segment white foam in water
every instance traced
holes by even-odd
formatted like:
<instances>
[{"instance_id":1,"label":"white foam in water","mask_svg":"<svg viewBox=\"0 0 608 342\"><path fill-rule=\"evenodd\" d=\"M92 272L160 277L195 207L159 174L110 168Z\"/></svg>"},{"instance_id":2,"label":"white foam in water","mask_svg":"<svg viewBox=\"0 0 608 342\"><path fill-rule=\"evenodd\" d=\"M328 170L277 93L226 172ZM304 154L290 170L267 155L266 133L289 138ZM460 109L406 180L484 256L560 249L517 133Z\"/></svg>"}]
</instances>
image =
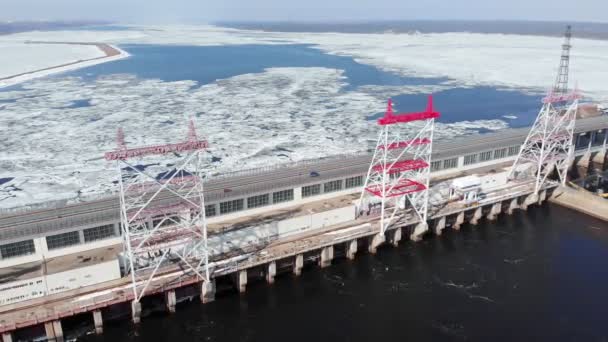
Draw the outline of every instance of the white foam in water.
<instances>
[{"instance_id":1,"label":"white foam in water","mask_svg":"<svg viewBox=\"0 0 608 342\"><path fill-rule=\"evenodd\" d=\"M160 80L140 79L133 75L115 75L90 81L69 77L39 79L23 84L23 91L0 91L0 178L11 177L15 179L0 186L0 207L11 207L54 199L73 199L80 194L96 194L114 191L115 169L100 158L104 152L113 149L116 129L120 126L124 128L127 143L132 146L173 142L185 136L187 117L198 115L199 134L209 137L211 155L221 158L221 162L212 164L214 171L226 172L278 163L367 150L375 141L377 128L366 116L384 111L386 97L399 94L420 94L462 86L491 85L516 88L538 93L551 83L559 54L560 40L555 38L468 34L398 35L267 33L206 27L135 27L129 31L94 31L31 32L10 36L3 41L47 40L206 45L237 44L277 44L278 40L296 43L312 43L331 53L351 55L363 62L408 76L447 76L454 79L438 85L416 86L366 86L347 91L343 71L329 68L272 68L260 73L240 75L198 87L195 81L164 82ZM599 98L607 93L605 83L608 61L608 42L576 40L574 61L581 86L587 93ZM475 134L480 129L498 130L508 127L505 121L497 119L437 124L437 138ZM75 101L89 99L90 106L65 109Z\"/></svg>"}]
</instances>

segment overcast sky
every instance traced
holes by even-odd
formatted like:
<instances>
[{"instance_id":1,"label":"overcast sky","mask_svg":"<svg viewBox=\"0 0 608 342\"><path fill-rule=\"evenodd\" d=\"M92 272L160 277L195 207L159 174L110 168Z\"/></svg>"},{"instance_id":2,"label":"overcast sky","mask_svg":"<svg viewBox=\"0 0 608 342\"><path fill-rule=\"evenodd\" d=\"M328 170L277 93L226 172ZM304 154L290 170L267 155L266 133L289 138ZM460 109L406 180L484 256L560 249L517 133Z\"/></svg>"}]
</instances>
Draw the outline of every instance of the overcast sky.
<instances>
[{"instance_id":1,"label":"overcast sky","mask_svg":"<svg viewBox=\"0 0 608 342\"><path fill-rule=\"evenodd\" d=\"M608 22L608 0L420 0L416 1L410 0L0 0L0 20L102 20L126 23L196 23L234 20L239 21L320 21L422 19L507 20L594 21L599 22Z\"/></svg>"}]
</instances>

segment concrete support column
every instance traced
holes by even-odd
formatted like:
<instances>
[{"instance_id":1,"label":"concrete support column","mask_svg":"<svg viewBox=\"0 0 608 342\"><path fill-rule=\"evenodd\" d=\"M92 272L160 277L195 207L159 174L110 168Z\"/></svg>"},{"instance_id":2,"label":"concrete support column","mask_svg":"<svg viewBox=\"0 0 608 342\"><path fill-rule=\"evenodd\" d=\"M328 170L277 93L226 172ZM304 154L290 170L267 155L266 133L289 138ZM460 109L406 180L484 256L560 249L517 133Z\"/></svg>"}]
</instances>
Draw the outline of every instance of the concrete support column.
<instances>
[{"instance_id":1,"label":"concrete support column","mask_svg":"<svg viewBox=\"0 0 608 342\"><path fill-rule=\"evenodd\" d=\"M461 212L457 214L456 220L453 226L453 229L456 230L460 230L461 227L464 222L465 215L464 211Z\"/></svg>"},{"instance_id":2,"label":"concrete support column","mask_svg":"<svg viewBox=\"0 0 608 342\"><path fill-rule=\"evenodd\" d=\"M415 226L414 232L410 235L410 239L413 241L418 242L416 241L421 241L423 236L428 230L428 224L425 222L421 222Z\"/></svg>"},{"instance_id":3,"label":"concrete support column","mask_svg":"<svg viewBox=\"0 0 608 342\"><path fill-rule=\"evenodd\" d=\"M274 260L267 265L266 278L268 284L273 284L276 274L276 263Z\"/></svg>"},{"instance_id":4,"label":"concrete support column","mask_svg":"<svg viewBox=\"0 0 608 342\"><path fill-rule=\"evenodd\" d=\"M93 318L95 329L96 334L102 334L103 332L103 321L102 314L101 310L95 310L91 313L93 314Z\"/></svg>"},{"instance_id":5,"label":"concrete support column","mask_svg":"<svg viewBox=\"0 0 608 342\"><path fill-rule=\"evenodd\" d=\"M137 324L141 322L141 313L142 309L141 304L139 301L133 300L131 303L131 307L132 319L133 323Z\"/></svg>"},{"instance_id":6,"label":"concrete support column","mask_svg":"<svg viewBox=\"0 0 608 342\"><path fill-rule=\"evenodd\" d=\"M446 218L445 216L436 220L435 231L436 235L440 236L442 233L443 229L445 229L446 223Z\"/></svg>"},{"instance_id":7,"label":"concrete support column","mask_svg":"<svg viewBox=\"0 0 608 342\"><path fill-rule=\"evenodd\" d=\"M303 254L299 254L295 256L295 258L293 268L293 274L297 276L301 275L301 273L303 266L304 262L303 258Z\"/></svg>"},{"instance_id":8,"label":"concrete support column","mask_svg":"<svg viewBox=\"0 0 608 342\"><path fill-rule=\"evenodd\" d=\"M487 216L487 219L491 221L495 220L498 214L499 215L502 211L502 203L500 202L496 203L494 203L491 208L490 211Z\"/></svg>"},{"instance_id":9,"label":"concrete support column","mask_svg":"<svg viewBox=\"0 0 608 342\"><path fill-rule=\"evenodd\" d=\"M351 241L346 243L346 255L349 260L354 260L358 249L358 242L355 238L355 240L351 240Z\"/></svg>"},{"instance_id":10,"label":"concrete support column","mask_svg":"<svg viewBox=\"0 0 608 342\"><path fill-rule=\"evenodd\" d=\"M248 279L247 270L242 270L237 273L236 278L237 287L239 291L239 293L243 293L246 291L246 287Z\"/></svg>"},{"instance_id":11,"label":"concrete support column","mask_svg":"<svg viewBox=\"0 0 608 342\"><path fill-rule=\"evenodd\" d=\"M527 210L528 206L530 205L538 202L538 195L533 193L526 196L526 197L521 207L522 210Z\"/></svg>"},{"instance_id":12,"label":"concrete support column","mask_svg":"<svg viewBox=\"0 0 608 342\"><path fill-rule=\"evenodd\" d=\"M508 210L508 214L511 215L513 214L514 210L519 209L518 199L517 198L513 198L510 202Z\"/></svg>"},{"instance_id":13,"label":"concrete support column","mask_svg":"<svg viewBox=\"0 0 608 342\"><path fill-rule=\"evenodd\" d=\"M546 199L547 195L547 191L546 190L542 190L544 191L540 192L538 202L539 205L543 203Z\"/></svg>"},{"instance_id":14,"label":"concrete support column","mask_svg":"<svg viewBox=\"0 0 608 342\"><path fill-rule=\"evenodd\" d=\"M475 209L473 216L470 221L471 224L473 225L477 225L482 217L482 207L479 207Z\"/></svg>"},{"instance_id":15,"label":"concrete support column","mask_svg":"<svg viewBox=\"0 0 608 342\"><path fill-rule=\"evenodd\" d=\"M5 342L11 342L13 341L12 336L13 335L9 332L6 332L2 334L2 341Z\"/></svg>"},{"instance_id":16,"label":"concrete support column","mask_svg":"<svg viewBox=\"0 0 608 342\"><path fill-rule=\"evenodd\" d=\"M333 246L327 246L329 247L324 247L321 251L319 262L319 266L322 268L330 266L333 259Z\"/></svg>"},{"instance_id":17,"label":"concrete support column","mask_svg":"<svg viewBox=\"0 0 608 342\"><path fill-rule=\"evenodd\" d=\"M368 249L369 253L374 254L377 252L377 248L383 243L384 243L386 239L384 234L382 233L378 233L371 238Z\"/></svg>"},{"instance_id":18,"label":"concrete support column","mask_svg":"<svg viewBox=\"0 0 608 342\"><path fill-rule=\"evenodd\" d=\"M165 304L168 312L171 313L175 313L176 307L176 295L175 290L170 290L164 293L165 297Z\"/></svg>"},{"instance_id":19,"label":"concrete support column","mask_svg":"<svg viewBox=\"0 0 608 342\"><path fill-rule=\"evenodd\" d=\"M46 322L45 325L45 332L48 340L53 341L59 342L63 342L64 340L62 328L60 320L54 320L56 321Z\"/></svg>"},{"instance_id":20,"label":"concrete support column","mask_svg":"<svg viewBox=\"0 0 608 342\"><path fill-rule=\"evenodd\" d=\"M210 281L203 281L201 284L201 292L200 299L202 303L209 303L214 301L215 299L216 287L215 279L211 279Z\"/></svg>"},{"instance_id":21,"label":"concrete support column","mask_svg":"<svg viewBox=\"0 0 608 342\"><path fill-rule=\"evenodd\" d=\"M402 229L400 228L396 228L393 233L393 237L391 242L393 245L393 246L397 247L402 238Z\"/></svg>"},{"instance_id":22,"label":"concrete support column","mask_svg":"<svg viewBox=\"0 0 608 342\"><path fill-rule=\"evenodd\" d=\"M601 150L594 156L592 161L595 169L598 171L603 171L605 166L606 152L606 150Z\"/></svg>"}]
</instances>

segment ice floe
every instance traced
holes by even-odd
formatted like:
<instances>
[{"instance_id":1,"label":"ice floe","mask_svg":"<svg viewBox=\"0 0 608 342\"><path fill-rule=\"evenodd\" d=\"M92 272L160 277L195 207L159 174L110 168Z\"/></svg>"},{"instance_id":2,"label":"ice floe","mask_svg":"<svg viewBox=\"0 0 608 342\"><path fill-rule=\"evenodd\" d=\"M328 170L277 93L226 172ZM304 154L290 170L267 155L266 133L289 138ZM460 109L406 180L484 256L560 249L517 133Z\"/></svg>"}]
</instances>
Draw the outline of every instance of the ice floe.
<instances>
[{"instance_id":1,"label":"ice floe","mask_svg":"<svg viewBox=\"0 0 608 342\"><path fill-rule=\"evenodd\" d=\"M365 116L384 110L385 96L359 90L345 91L345 78L341 70L325 68L270 68L261 73L240 75L198 87L194 81L165 82L160 80L140 79L132 75L114 75L87 81L74 77L41 79L24 84L20 90L0 92L0 102L4 101L0 123L0 178L15 178L0 186L0 207L60 198L74 198L81 195L102 193L114 190L114 169L101 159L103 153L113 149L116 128L123 127L128 145L158 144L182 140L185 135L185 122L190 117L196 117L201 135L207 136L211 144L210 156L222 161L209 164L214 171L223 172L332 155L365 151L373 146L378 128ZM503 120L480 120L438 125L438 138L476 133L478 129L501 129L508 126ZM71 106L75 101L87 99L86 106Z\"/></svg>"}]
</instances>

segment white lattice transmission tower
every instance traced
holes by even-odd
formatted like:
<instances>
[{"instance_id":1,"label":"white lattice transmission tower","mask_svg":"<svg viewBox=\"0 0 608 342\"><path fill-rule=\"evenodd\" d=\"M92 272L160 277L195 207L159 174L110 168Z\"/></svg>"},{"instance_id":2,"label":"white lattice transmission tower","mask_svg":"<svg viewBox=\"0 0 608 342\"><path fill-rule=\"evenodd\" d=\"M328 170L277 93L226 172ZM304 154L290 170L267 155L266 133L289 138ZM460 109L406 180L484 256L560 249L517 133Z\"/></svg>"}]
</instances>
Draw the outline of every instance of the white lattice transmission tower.
<instances>
[{"instance_id":1,"label":"white lattice transmission tower","mask_svg":"<svg viewBox=\"0 0 608 342\"><path fill-rule=\"evenodd\" d=\"M384 234L389 227L397 219L399 210L403 211L403 218L417 218L421 223L426 224L429 198L430 171L435 118L440 116L438 112L434 111L432 96L429 96L427 108L425 112L394 114L392 100L389 100L385 115L377 121L380 128L376 146L358 206L359 212L371 215L379 211L380 217L380 234Z\"/></svg>"},{"instance_id":2,"label":"white lattice transmission tower","mask_svg":"<svg viewBox=\"0 0 608 342\"><path fill-rule=\"evenodd\" d=\"M134 300L138 302L153 286L155 276L165 273L180 271L182 275L196 276L202 281L209 281L209 273L207 245L207 230L203 192L204 166L203 152L208 146L207 141L198 139L193 121L191 119L186 141L172 144L127 148L123 131L119 128L117 135L117 149L105 154L106 160L115 162L119 177L121 226L127 270L131 277ZM145 165L167 165L160 173L158 168L152 173Z\"/></svg>"},{"instance_id":3,"label":"white lattice transmission tower","mask_svg":"<svg viewBox=\"0 0 608 342\"><path fill-rule=\"evenodd\" d=\"M548 182L553 182L549 177L555 173L559 183L565 184L569 165L574 152L573 138L580 94L576 88L571 93L568 87L571 40L571 27L568 26L565 35L565 39L562 49L561 59L557 77L554 85L542 101L543 105L510 171L509 179L513 180L534 179L535 183L534 194L538 194Z\"/></svg>"}]
</instances>

